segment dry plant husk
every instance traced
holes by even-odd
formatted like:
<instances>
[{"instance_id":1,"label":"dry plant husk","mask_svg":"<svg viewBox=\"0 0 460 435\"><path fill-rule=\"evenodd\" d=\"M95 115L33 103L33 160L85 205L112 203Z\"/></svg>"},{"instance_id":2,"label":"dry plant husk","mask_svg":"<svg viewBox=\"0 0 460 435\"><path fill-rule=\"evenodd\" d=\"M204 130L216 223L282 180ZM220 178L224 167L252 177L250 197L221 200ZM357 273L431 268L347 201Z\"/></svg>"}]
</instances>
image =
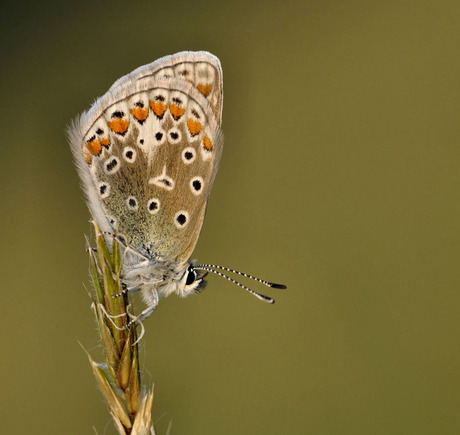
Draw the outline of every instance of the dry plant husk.
<instances>
[{"instance_id":1,"label":"dry plant husk","mask_svg":"<svg viewBox=\"0 0 460 435\"><path fill-rule=\"evenodd\" d=\"M123 435L127 434L140 435L155 433L151 416L154 396L153 387L149 388L141 383L141 378L139 368L138 338L135 323L129 323L130 316L126 313L132 313L132 307L128 293L123 292L121 276L122 272L122 255L119 243L114 239L110 249L96 222L93 222L96 234L96 250L87 245L90 259L90 270L93 283L92 304L106 359L105 363L97 363L88 355L92 369L98 384L104 396L118 432Z\"/></svg>"}]
</instances>

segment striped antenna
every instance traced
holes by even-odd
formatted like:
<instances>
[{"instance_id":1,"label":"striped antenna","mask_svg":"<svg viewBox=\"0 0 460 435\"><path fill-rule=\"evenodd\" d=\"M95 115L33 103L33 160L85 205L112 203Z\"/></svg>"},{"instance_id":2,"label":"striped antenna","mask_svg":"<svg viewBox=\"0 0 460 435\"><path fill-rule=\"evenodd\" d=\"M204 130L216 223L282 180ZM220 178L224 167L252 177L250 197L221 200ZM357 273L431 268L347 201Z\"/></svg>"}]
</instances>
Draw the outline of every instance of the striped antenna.
<instances>
[{"instance_id":1,"label":"striped antenna","mask_svg":"<svg viewBox=\"0 0 460 435\"><path fill-rule=\"evenodd\" d=\"M233 269L221 266L209 264L201 264L203 265L192 266L195 268L205 267L208 268L214 268L224 270L228 272L230 272L249 278L265 285L272 288L282 289L286 289L288 287L282 284L278 284L259 278L256 277Z\"/></svg>"},{"instance_id":2,"label":"striped antenna","mask_svg":"<svg viewBox=\"0 0 460 435\"><path fill-rule=\"evenodd\" d=\"M265 285L272 288L284 289L288 288L285 285L272 283L262 279L228 268L220 266L214 265L205 264L201 265L195 265L191 267L196 270L200 270L204 271L211 272L228 280L242 288L258 298L263 301L273 304L275 301L274 299L262 294L255 291L244 285L232 278L212 268L216 268L230 272L252 279Z\"/></svg>"}]
</instances>

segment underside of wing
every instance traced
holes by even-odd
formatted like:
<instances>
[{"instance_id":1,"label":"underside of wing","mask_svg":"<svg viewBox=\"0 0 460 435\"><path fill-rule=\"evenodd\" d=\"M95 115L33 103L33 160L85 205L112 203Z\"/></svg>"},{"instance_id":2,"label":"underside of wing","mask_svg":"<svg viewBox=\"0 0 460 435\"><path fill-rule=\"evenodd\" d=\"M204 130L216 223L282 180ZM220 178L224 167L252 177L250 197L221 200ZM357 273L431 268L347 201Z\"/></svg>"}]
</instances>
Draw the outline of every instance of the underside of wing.
<instances>
[{"instance_id":1,"label":"underside of wing","mask_svg":"<svg viewBox=\"0 0 460 435\"><path fill-rule=\"evenodd\" d=\"M72 149L75 155L92 214L104 231L118 230L129 245L143 254L173 261L184 262L190 257L202 226L207 200L222 150L221 118L222 110L222 73L217 58L205 52L192 53L186 52L164 58L140 68L117 81L104 96L99 99L88 112L83 114L70 131ZM200 90L200 71L206 71L210 92Z\"/></svg>"},{"instance_id":2,"label":"underside of wing","mask_svg":"<svg viewBox=\"0 0 460 435\"><path fill-rule=\"evenodd\" d=\"M149 64L142 66L125 76L116 81L112 86L109 91L115 91L126 83L134 83L153 78L159 79L179 78L191 83L205 96L210 103L218 124L220 125L222 121L223 87L223 77L221 65L219 59L211 53L204 51L193 52L189 51L185 51L161 58Z\"/></svg>"}]
</instances>

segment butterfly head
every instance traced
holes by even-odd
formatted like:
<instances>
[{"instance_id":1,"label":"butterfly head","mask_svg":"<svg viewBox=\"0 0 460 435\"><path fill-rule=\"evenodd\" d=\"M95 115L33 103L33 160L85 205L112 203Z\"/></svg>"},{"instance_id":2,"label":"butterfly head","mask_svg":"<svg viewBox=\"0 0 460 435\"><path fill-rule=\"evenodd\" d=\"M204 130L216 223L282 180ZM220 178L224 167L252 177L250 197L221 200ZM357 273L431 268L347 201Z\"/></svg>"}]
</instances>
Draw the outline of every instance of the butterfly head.
<instances>
[{"instance_id":1,"label":"butterfly head","mask_svg":"<svg viewBox=\"0 0 460 435\"><path fill-rule=\"evenodd\" d=\"M201 270L196 270L193 264L187 262L180 265L174 263L170 264L156 261L148 261L146 265L136 264L131 267L125 263L125 273L124 280L128 288L137 288L141 289L145 300L150 299L150 293L158 293L159 296L165 297L175 293L181 297L186 297L190 295L200 293L207 286L207 280L204 279L208 272Z\"/></svg>"},{"instance_id":2,"label":"butterfly head","mask_svg":"<svg viewBox=\"0 0 460 435\"><path fill-rule=\"evenodd\" d=\"M192 294L198 294L206 288L207 284L207 280L204 279L207 273L200 270L195 270L193 265L189 264L185 271L179 284L176 291L180 297L185 297Z\"/></svg>"}]
</instances>

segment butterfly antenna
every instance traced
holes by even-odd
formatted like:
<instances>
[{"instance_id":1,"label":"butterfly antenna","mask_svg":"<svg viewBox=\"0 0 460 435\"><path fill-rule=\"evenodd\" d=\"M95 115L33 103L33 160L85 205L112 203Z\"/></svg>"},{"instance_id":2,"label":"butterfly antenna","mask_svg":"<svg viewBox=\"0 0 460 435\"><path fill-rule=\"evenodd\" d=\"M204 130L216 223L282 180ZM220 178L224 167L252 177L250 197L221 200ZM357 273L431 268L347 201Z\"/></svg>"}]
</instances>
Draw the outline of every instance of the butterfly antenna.
<instances>
[{"instance_id":1,"label":"butterfly antenna","mask_svg":"<svg viewBox=\"0 0 460 435\"><path fill-rule=\"evenodd\" d=\"M242 288L255 296L259 299L268 303L272 304L276 301L274 299L259 293L242 284L230 277L220 272L210 268L209 265L200 265L192 267L196 270L201 270L214 273L228 280ZM226 268L219 267L222 269L227 270Z\"/></svg>"},{"instance_id":2,"label":"butterfly antenna","mask_svg":"<svg viewBox=\"0 0 460 435\"><path fill-rule=\"evenodd\" d=\"M288 287L282 284L278 284L271 282L265 280L233 269L221 266L209 264L203 264L201 265L194 266L194 268L206 267L207 268L214 268L224 270L230 272L249 278L267 286L272 288L281 289L285 289Z\"/></svg>"}]
</instances>

